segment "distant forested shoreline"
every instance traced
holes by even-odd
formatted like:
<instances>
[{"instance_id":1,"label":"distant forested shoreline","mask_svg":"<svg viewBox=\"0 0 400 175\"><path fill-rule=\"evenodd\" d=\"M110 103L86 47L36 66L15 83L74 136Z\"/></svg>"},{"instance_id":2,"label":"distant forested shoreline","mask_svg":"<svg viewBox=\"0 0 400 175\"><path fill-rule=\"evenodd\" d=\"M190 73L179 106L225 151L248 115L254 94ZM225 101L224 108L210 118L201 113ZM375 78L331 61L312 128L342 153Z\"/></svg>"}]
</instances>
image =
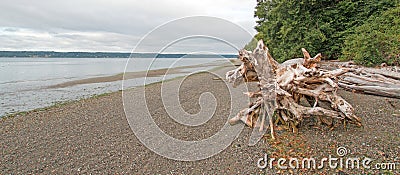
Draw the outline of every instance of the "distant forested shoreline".
<instances>
[{"instance_id":1,"label":"distant forested shoreline","mask_svg":"<svg viewBox=\"0 0 400 175\"><path fill-rule=\"evenodd\" d=\"M142 58L214 58L218 57L223 58L236 58L238 55L230 54L183 54L185 53L179 54L168 54L146 53L135 53L101 52L65 52L43 51L0 51L0 57L7 57L11 58L16 57L47 58L127 58L131 57Z\"/></svg>"}]
</instances>

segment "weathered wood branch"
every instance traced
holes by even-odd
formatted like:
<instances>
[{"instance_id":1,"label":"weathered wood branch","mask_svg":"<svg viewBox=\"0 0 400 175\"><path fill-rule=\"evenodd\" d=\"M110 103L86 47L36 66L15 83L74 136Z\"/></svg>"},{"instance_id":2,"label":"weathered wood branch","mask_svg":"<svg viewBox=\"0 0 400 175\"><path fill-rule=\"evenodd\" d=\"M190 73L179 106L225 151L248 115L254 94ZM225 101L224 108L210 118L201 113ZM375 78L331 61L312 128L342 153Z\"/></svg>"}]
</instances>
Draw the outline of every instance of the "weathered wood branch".
<instances>
[{"instance_id":1,"label":"weathered wood branch","mask_svg":"<svg viewBox=\"0 0 400 175\"><path fill-rule=\"evenodd\" d=\"M272 138L275 138L274 133L274 123L288 124L292 132L297 132L297 128L304 118L314 117L318 124L325 124L334 128L333 122L338 121L344 123L349 122L361 127L362 123L361 118L355 115L354 108L344 99L336 93L339 87L349 90L359 92L389 97L400 98L400 72L391 71L388 69L382 69L366 68L352 64L351 62L343 63L333 63L339 68L327 70L320 68L321 54L311 57L305 48L301 49L305 58L292 59L280 64L273 59L264 43L260 39L255 50L251 52L243 49L239 51L239 58L242 62L241 66L234 70L227 72L226 79L233 84L234 87L242 83L256 81L259 88L256 92L246 92L245 94L255 99L248 107L238 113L236 117L230 119L229 123L234 124L240 121L251 127L259 126L262 131L268 116L269 126ZM309 105L301 103L301 98L305 98ZM262 123L255 123L260 120ZM328 69L333 66L327 66ZM262 116L261 120L257 119Z\"/></svg>"},{"instance_id":2,"label":"weathered wood branch","mask_svg":"<svg viewBox=\"0 0 400 175\"><path fill-rule=\"evenodd\" d=\"M256 99L249 107L239 112L237 116L231 119L229 123L234 124L240 121L251 127L257 126L264 127L265 118L269 117L269 126L272 138L275 138L274 133L274 124L279 122L289 124L293 132L296 132L298 124L302 122L304 118L315 117L319 123L323 123L333 127L333 120L346 121L361 126L361 118L355 115L354 108L345 100L336 93L339 86L349 90L354 90L377 95L400 98L400 73L361 67L348 63L340 66L340 68L332 70L324 70L319 68L319 64L321 60L321 53L313 57L304 49L302 49L304 58L293 59L280 64L273 59L263 42L259 41L256 48L253 52L242 50L239 51L239 58L242 62L241 66L234 70L227 72L226 79L235 86L245 82L258 81L259 90L255 92L246 92L245 94L252 98ZM303 97L309 102L310 106L300 103ZM256 119L263 116L261 120ZM321 106L324 103L329 105ZM262 123L255 123L259 121Z\"/></svg>"},{"instance_id":3,"label":"weathered wood branch","mask_svg":"<svg viewBox=\"0 0 400 175\"><path fill-rule=\"evenodd\" d=\"M341 65L343 67L348 67L349 71L339 76L338 85L343 88L347 90L354 90L358 92L362 92L368 94L376 95L394 98L400 98L400 72L392 71L393 70L398 70L397 68L393 69L389 69L384 67L380 68L367 68L346 63Z\"/></svg>"}]
</instances>

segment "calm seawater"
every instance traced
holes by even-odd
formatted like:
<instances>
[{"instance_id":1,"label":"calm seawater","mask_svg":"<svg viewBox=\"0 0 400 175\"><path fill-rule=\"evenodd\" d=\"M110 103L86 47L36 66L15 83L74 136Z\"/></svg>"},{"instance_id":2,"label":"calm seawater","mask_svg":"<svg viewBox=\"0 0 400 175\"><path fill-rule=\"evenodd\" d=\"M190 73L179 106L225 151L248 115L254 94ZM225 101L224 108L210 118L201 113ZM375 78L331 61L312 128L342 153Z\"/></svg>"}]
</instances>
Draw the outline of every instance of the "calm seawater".
<instances>
[{"instance_id":1,"label":"calm seawater","mask_svg":"<svg viewBox=\"0 0 400 175\"><path fill-rule=\"evenodd\" d=\"M0 58L0 116L11 113L49 106L55 103L89 97L98 94L120 90L122 81L100 83L84 84L61 88L47 88L50 86L70 81L96 77L108 76L123 73L128 59L126 58ZM185 66L210 64L213 66L198 66L184 70L191 72L211 69L228 61L220 58L186 58L182 59L170 58L159 58L154 61L148 58L132 58L129 62L126 72L133 72ZM166 79L184 75L185 74L175 74L162 77L152 77L147 79L145 83L150 83L160 81L164 78ZM139 85L134 82L138 82L133 79L123 82L132 87Z\"/></svg>"}]
</instances>

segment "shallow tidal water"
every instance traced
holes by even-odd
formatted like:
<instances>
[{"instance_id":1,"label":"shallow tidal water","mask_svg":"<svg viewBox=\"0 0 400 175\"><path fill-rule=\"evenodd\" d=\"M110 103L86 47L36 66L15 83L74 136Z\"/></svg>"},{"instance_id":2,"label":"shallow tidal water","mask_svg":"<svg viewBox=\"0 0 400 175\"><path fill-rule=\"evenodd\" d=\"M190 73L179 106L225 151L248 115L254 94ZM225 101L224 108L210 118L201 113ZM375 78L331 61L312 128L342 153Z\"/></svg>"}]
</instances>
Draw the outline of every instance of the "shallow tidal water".
<instances>
[{"instance_id":1,"label":"shallow tidal water","mask_svg":"<svg viewBox=\"0 0 400 175\"><path fill-rule=\"evenodd\" d=\"M169 68L187 67L181 73L177 72L155 77L146 77L145 84L151 83L186 75L194 72L210 70L230 60L219 58L159 58L154 60L150 58L131 58L127 64L128 58L0 58L0 116L21 111L27 111L52 105L56 103L85 98L95 95L121 90L122 86L122 79L118 81L81 84L60 88L54 87L55 85L71 81L79 80L97 77L105 77L124 73L126 67L126 72L136 72ZM139 77L123 81L126 87L133 87L143 85L144 77Z\"/></svg>"}]
</instances>

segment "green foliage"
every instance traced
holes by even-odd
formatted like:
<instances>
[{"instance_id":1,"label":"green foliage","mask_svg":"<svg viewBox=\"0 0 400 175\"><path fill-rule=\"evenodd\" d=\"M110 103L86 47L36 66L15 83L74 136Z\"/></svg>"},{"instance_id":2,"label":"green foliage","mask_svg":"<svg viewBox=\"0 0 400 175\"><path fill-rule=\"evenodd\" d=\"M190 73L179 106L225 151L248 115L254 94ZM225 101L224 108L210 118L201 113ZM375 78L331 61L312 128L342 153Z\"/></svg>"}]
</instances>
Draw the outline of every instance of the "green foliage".
<instances>
[{"instance_id":1,"label":"green foliage","mask_svg":"<svg viewBox=\"0 0 400 175\"><path fill-rule=\"evenodd\" d=\"M259 0L256 8L255 15L258 19L255 29L259 32L256 36L257 39L263 39L271 50L275 59L282 61L302 56L301 48L305 48L312 54L322 53L325 59L336 59L340 57L344 41L348 35L354 33L354 29L358 26L362 25L371 15L375 15L388 9L395 7L399 0L328 0Z\"/></svg>"},{"instance_id":2,"label":"green foliage","mask_svg":"<svg viewBox=\"0 0 400 175\"><path fill-rule=\"evenodd\" d=\"M390 65L400 65L400 6L397 7L384 12L380 15L376 15L372 16L362 25L355 28L354 33L350 35L346 38L341 59L342 60L353 60L359 64L363 64L369 66L373 66L384 62Z\"/></svg>"},{"instance_id":3,"label":"green foliage","mask_svg":"<svg viewBox=\"0 0 400 175\"><path fill-rule=\"evenodd\" d=\"M252 38L252 39L249 43L245 45L244 49L250 51L252 51L256 48L258 40L256 38Z\"/></svg>"}]
</instances>

